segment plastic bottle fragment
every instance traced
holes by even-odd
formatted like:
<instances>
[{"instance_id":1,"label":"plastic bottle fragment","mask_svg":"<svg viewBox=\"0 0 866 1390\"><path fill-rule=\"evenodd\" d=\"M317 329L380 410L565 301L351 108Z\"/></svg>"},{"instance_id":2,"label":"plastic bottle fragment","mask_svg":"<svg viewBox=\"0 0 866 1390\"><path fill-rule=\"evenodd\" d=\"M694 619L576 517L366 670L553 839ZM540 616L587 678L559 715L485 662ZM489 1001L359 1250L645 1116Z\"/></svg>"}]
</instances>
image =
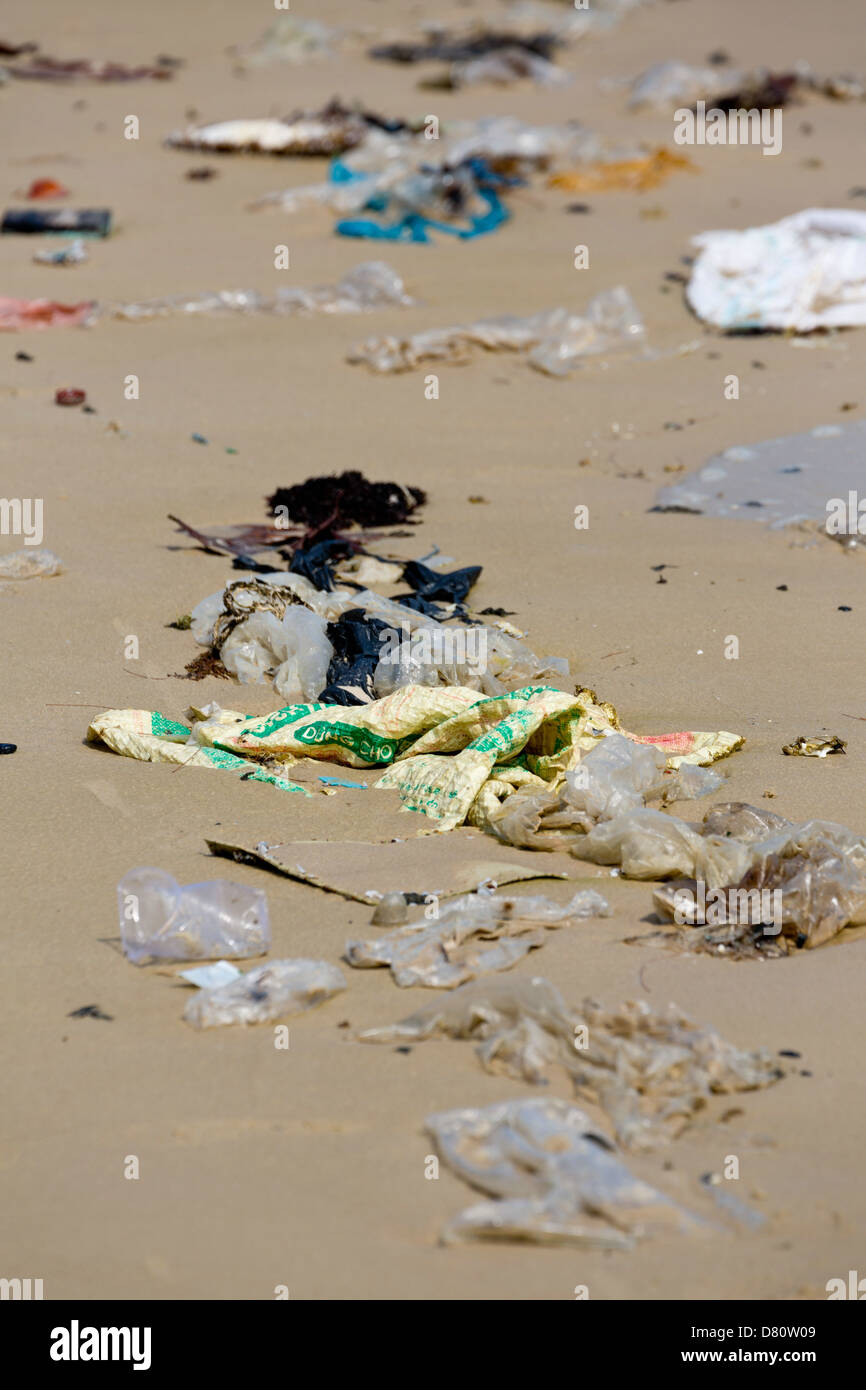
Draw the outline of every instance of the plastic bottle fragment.
<instances>
[{"instance_id":1,"label":"plastic bottle fragment","mask_svg":"<svg viewBox=\"0 0 866 1390\"><path fill-rule=\"evenodd\" d=\"M41 577L52 577L62 572L62 562L54 553L45 549L33 549L27 548L12 552L0 558L0 580L18 581Z\"/></svg>"},{"instance_id":2,"label":"plastic bottle fragment","mask_svg":"<svg viewBox=\"0 0 866 1390\"><path fill-rule=\"evenodd\" d=\"M323 1003L346 988L346 980L339 968L325 961L301 958L273 961L252 970L222 987L201 991L187 1002L183 1018L197 1028L266 1022L306 1011Z\"/></svg>"},{"instance_id":3,"label":"plastic bottle fragment","mask_svg":"<svg viewBox=\"0 0 866 1390\"><path fill-rule=\"evenodd\" d=\"M617 1156L610 1140L574 1105L557 1098L532 1098L430 1115L424 1125L442 1161L464 1181L495 1199L474 1204L449 1223L441 1235L444 1243L473 1239L511 1239L543 1244L570 1244L605 1249L630 1249L638 1239L657 1227L693 1231L701 1223L654 1188L633 1176Z\"/></svg>"},{"instance_id":4,"label":"plastic bottle fragment","mask_svg":"<svg viewBox=\"0 0 866 1390\"><path fill-rule=\"evenodd\" d=\"M117 887L120 929L125 953L133 963L138 964L150 958L177 960L217 958L241 958L265 954L270 949L270 930L266 895L263 891L221 879L182 886L168 873L151 867L131 870L120 882Z\"/></svg>"},{"instance_id":5,"label":"plastic bottle fragment","mask_svg":"<svg viewBox=\"0 0 866 1390\"><path fill-rule=\"evenodd\" d=\"M610 909L603 896L592 890L581 890L563 907L542 896L527 897L487 894L467 895L448 903L434 920L419 919L376 940L348 941L344 957L354 968L389 966L395 983L401 987L421 986L450 989L476 977L511 968L531 950L544 944L544 928L554 929L596 916L608 916Z\"/></svg>"}]
</instances>

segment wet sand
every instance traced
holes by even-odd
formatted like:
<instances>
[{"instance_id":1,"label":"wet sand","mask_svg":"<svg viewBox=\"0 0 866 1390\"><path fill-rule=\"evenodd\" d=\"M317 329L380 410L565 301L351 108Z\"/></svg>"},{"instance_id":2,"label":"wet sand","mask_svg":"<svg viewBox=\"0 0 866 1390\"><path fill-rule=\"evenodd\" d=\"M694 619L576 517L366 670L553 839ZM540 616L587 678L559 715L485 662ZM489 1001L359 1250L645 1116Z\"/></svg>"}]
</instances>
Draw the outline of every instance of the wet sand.
<instances>
[{"instance_id":1,"label":"wet sand","mask_svg":"<svg viewBox=\"0 0 866 1390\"><path fill-rule=\"evenodd\" d=\"M862 1259L862 1068L859 1032L866 940L759 964L670 956L622 942L649 925L650 887L602 877L615 915L555 934L517 972L545 975L570 999L672 1001L740 1046L800 1051L799 1070L768 1091L717 1100L669 1151L629 1160L631 1168L689 1206L700 1175L740 1156L739 1194L768 1217L763 1231L698 1240L656 1237L627 1254L511 1246L439 1248L438 1230L471 1196L454 1176L424 1180L427 1113L527 1094L526 1086L484 1073L468 1045L434 1042L405 1053L347 1043L346 1030L404 1017L428 997L397 989L385 971L350 972L347 993L291 1025L290 1051L275 1051L270 1028L196 1033L180 1021L187 991L154 970L132 968L119 951L114 885L133 866L155 864L185 883L226 874L204 837L354 840L412 833L391 791L302 798L207 771L137 763L84 745L87 722L103 708L156 708L175 718L210 699L259 714L280 704L269 689L174 678L198 649L169 623L222 583L229 566L176 536L167 512L204 526L265 519L264 498L275 486L347 467L426 488L430 499L406 557L438 547L460 563L484 565L472 604L513 609L534 650L568 656L575 679L612 702L630 730L733 729L748 740L724 765L727 794L799 820L817 816L864 828L863 559L825 541L739 522L647 513L657 489L726 447L862 416L865 334L852 332L799 348L783 337L725 338L701 327L670 280L700 230L758 225L810 206L853 206L863 106L815 99L785 112L783 154L771 160L754 148L689 150L699 168L647 193L562 194L537 179L510 198L511 222L477 242L385 247L337 238L328 212L250 214L245 205L264 192L325 177L326 162L180 154L160 142L194 107L202 120L284 113L340 94L399 116L513 114L538 123L576 117L608 138L671 142L667 117L627 113L624 96L598 85L670 56L697 63L721 46L740 64L784 67L805 56L818 71L866 70L866 40L856 4L658 2L564 52L572 87L420 92L418 70L369 61L360 42L302 68L278 63L236 76L224 50L257 37L274 11L217 0L143 6L6 3L2 38L38 41L57 57L97 56L144 63L163 51L187 60L172 81L124 85L11 83L0 91L5 206L36 177L60 178L77 206L111 206L117 231L73 270L33 265L28 239L0 241L3 293L130 301L168 293L325 282L380 254L399 270L419 305L357 317L173 319L0 335L3 496L44 498L46 544L63 558L63 575L0 589L4 652L0 737L19 746L3 763L5 868L3 1070L7 1083L0 1155L6 1212L3 1274L43 1278L46 1298L268 1299L283 1284L293 1298L569 1299L581 1283L597 1298L815 1298ZM589 367L562 381L546 379L515 357L488 355L440 372L440 400L425 400L422 372L381 379L344 360L358 338L585 301L617 283L633 293L659 359ZM230 874L268 891L276 956L312 955L334 961L369 919L363 906L244 866ZM412 29L430 17L423 5L317 4L314 17L345 26ZM782 757L781 744L821 730L848 739L848 755L823 761ZM56 408L59 386L84 387L98 414ZM209 162L221 172L209 183L187 182L184 170ZM290 245L291 272L273 270L274 245ZM590 246L590 268L573 270L574 244ZM68 1016L95 1002L113 1021ZM127 114L140 117L140 141L122 138ZM552 882L544 891L564 903L576 885ZM740 400L724 399L727 374L740 375ZM124 400L126 375L140 377L140 400ZM589 530L573 529L576 505L590 507ZM140 1180L124 1179L126 1156L140 1158ZM139 637L139 661L124 660L127 635ZM740 638L739 660L723 657L728 635Z\"/></svg>"}]
</instances>

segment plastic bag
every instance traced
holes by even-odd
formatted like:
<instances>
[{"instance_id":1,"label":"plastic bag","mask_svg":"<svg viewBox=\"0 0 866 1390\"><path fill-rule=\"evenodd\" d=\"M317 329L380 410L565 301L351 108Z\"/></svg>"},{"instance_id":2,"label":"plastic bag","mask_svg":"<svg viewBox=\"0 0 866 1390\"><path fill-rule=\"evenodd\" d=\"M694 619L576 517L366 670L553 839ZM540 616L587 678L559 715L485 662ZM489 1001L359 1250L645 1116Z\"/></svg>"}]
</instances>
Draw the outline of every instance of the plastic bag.
<instances>
[{"instance_id":1,"label":"plastic bag","mask_svg":"<svg viewBox=\"0 0 866 1390\"><path fill-rule=\"evenodd\" d=\"M270 948L270 929L266 895L261 890L220 879L182 886L169 874L159 869L138 868L126 874L117 886L120 929L125 953L132 962L137 964L149 959L185 960L215 958L241 958L265 954Z\"/></svg>"},{"instance_id":2,"label":"plastic bag","mask_svg":"<svg viewBox=\"0 0 866 1390\"><path fill-rule=\"evenodd\" d=\"M274 689L289 703L316 700L325 683L329 664L335 652L327 636L327 625L324 619L300 604L289 604L280 620L272 612L258 611L233 628L220 649L220 656L227 669L243 683L262 682L267 674L273 674Z\"/></svg>"},{"instance_id":3,"label":"plastic bag","mask_svg":"<svg viewBox=\"0 0 866 1390\"><path fill-rule=\"evenodd\" d=\"M604 1249L630 1249L635 1240L657 1225L690 1230L698 1223L654 1188L634 1177L616 1156L610 1141L576 1106L556 1098L531 1098L428 1116L425 1126L443 1162L465 1182L497 1199L474 1204L449 1223L441 1237L445 1243L470 1239L512 1239L547 1244L573 1244Z\"/></svg>"},{"instance_id":4,"label":"plastic bag","mask_svg":"<svg viewBox=\"0 0 866 1390\"><path fill-rule=\"evenodd\" d=\"M132 303L108 305L100 311L110 317L133 321L180 314L258 313L293 314L299 312L354 313L389 305L408 305L414 303L406 294L401 277L383 261L360 263L337 283L307 288L280 288L271 296L252 290L225 290L187 295L175 295Z\"/></svg>"},{"instance_id":5,"label":"plastic bag","mask_svg":"<svg viewBox=\"0 0 866 1390\"><path fill-rule=\"evenodd\" d=\"M770 225L738 231L711 231L692 239L699 250L686 291L688 302L699 318L724 330L764 329L805 333L819 329L866 325L866 213L849 209L811 208Z\"/></svg>"},{"instance_id":6,"label":"plastic bag","mask_svg":"<svg viewBox=\"0 0 866 1390\"><path fill-rule=\"evenodd\" d=\"M184 1011L183 1019L198 1028L267 1022L289 1015L304 1012L325 1002L347 987L345 977L338 967L321 960L299 958L274 961L259 967L221 987L201 991L190 999Z\"/></svg>"},{"instance_id":7,"label":"plastic bag","mask_svg":"<svg viewBox=\"0 0 866 1390\"><path fill-rule=\"evenodd\" d=\"M596 296L587 307L586 316L575 315L562 308L522 318L506 315L461 326L430 330L400 339L393 337L372 338L352 348L347 359L353 363L365 363L380 374L407 371L431 361L461 363L469 360L473 345L492 351L525 352L530 365L550 375L566 375L586 357L641 345L644 334L642 320L626 289L619 287Z\"/></svg>"},{"instance_id":8,"label":"plastic bag","mask_svg":"<svg viewBox=\"0 0 866 1390\"><path fill-rule=\"evenodd\" d=\"M712 1095L766 1087L783 1075L766 1051L744 1052L726 1042L713 1030L696 1027L672 1005L665 1014L654 1014L644 1002L625 1002L619 1010L607 1011L597 1002L587 999L579 1011L570 1010L557 990L543 978L494 977L461 985L397 1024L367 1030L357 1035L360 1042L418 1042L437 1035L474 1040L484 1070L543 1085L554 1067L563 1068L572 1080L577 1094L598 1102L610 1118L620 1143L629 1148L653 1148L681 1132Z\"/></svg>"}]
</instances>

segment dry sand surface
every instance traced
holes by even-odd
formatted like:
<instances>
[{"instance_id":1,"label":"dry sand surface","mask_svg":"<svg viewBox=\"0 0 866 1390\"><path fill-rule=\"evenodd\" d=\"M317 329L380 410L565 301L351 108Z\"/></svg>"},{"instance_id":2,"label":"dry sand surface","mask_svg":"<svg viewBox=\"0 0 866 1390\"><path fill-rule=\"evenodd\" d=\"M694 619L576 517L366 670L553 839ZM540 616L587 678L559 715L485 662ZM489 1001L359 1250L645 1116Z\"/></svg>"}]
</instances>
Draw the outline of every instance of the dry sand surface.
<instances>
[{"instance_id":1,"label":"dry sand surface","mask_svg":"<svg viewBox=\"0 0 866 1390\"><path fill-rule=\"evenodd\" d=\"M266 519L263 498L277 486L352 466L428 490L422 523L400 553L418 558L433 547L483 570L472 604L513 609L534 650L567 656L575 678L615 704L629 730L734 729L747 745L722 765L729 795L800 820L818 816L866 828L862 555L755 524L649 512L656 489L723 448L860 416L864 403L864 331L797 347L784 336L726 338L697 323L671 280L700 230L761 225L809 206L858 206L864 106L813 98L785 113L783 154L771 160L754 148L689 150L699 167L647 193L562 194L536 179L510 197L511 221L486 239L385 247L339 238L327 211L251 214L245 205L266 191L325 177L326 162L178 153L161 143L193 107L203 120L284 113L340 94L398 116L512 114L537 122L578 118L608 137L671 143L669 118L628 113L623 93L598 86L668 57L695 63L722 47L739 63L783 68L805 57L820 71L866 70L862 12L854 0L658 1L563 54L574 84L421 92L418 69L373 62L351 41L329 60L234 72L225 49L254 39L274 18L268 4L5 0L2 38L39 41L48 53L145 62L164 52L186 60L171 81L121 85L12 82L1 90L3 204L40 175L64 181L76 206L111 206L117 231L72 270L35 265L23 237L0 242L4 294L130 301L168 293L325 282L380 254L399 270L419 306L356 317L199 318L3 334L0 346L3 496L44 498L46 544L63 558L62 576L2 587L2 738L19 746L4 762L3 1275L43 1277L46 1298L267 1299L280 1284L296 1299L569 1299L581 1283L597 1298L823 1299L826 1280L862 1266L864 1229L862 1010L866 941L856 939L781 960L736 963L625 946L622 938L648 928L651 889L575 862L575 881L600 880L614 915L556 933L517 973L545 975L571 1000L674 1002L742 1047L797 1050L802 1058L776 1087L714 1102L671 1149L629 1160L633 1170L690 1206L702 1175L740 1156L740 1194L768 1218L762 1230L697 1239L665 1234L622 1254L513 1245L440 1247L439 1230L472 1196L452 1174L424 1181L427 1114L527 1094L525 1084L484 1073L467 1043L431 1042L406 1052L351 1044L346 1030L404 1017L429 996L396 989L386 971L351 972L347 993L292 1023L290 1051L275 1051L271 1028L194 1031L180 1020L188 989L152 968L133 968L119 950L114 885L134 865L159 865L184 882L224 876L229 866L207 854L206 838L358 840L409 835L426 825L384 790L302 798L221 774L139 763L84 744L88 720L107 707L159 709L174 717L211 699L258 714L279 704L270 688L174 678L198 649L169 623L223 583L229 565L175 534L168 511L205 526ZM547 379L516 357L488 354L440 371L440 400L425 401L422 372L380 378L344 359L358 338L564 304L578 310L592 294L621 283L633 293L658 356ZM276 955L334 960L370 920L363 905L238 864L230 876L268 891ZM346 27L413 31L432 15L427 5L326 0L305 12ZM846 758L783 758L781 744L821 729L849 740ZM84 387L97 414L54 407L58 386ZM214 181L187 182L187 167L217 165ZM274 270L273 247L290 244L291 271ZM542 890L564 903L576 884L550 882ZM589 244L590 269L573 269L575 243ZM740 375L740 400L723 398L726 374ZM124 377L140 377L141 400L124 400ZM123 139L123 118L139 116L140 140ZM68 1017L95 1002L112 1020ZM739 636L740 660L723 659L726 635ZM590 529L574 530L576 505L590 507ZM138 635L140 660L124 660L126 635ZM139 1157L140 1180L123 1179L127 1155ZM480 5L434 13L465 20Z\"/></svg>"}]
</instances>

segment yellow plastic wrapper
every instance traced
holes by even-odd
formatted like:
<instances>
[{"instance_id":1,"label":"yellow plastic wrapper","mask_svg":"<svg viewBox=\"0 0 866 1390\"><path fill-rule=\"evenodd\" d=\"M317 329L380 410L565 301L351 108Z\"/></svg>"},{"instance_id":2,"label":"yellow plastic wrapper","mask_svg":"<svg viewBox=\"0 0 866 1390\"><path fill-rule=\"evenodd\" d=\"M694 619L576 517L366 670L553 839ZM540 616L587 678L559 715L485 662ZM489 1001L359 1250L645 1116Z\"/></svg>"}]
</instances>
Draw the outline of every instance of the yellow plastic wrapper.
<instances>
[{"instance_id":1,"label":"yellow plastic wrapper","mask_svg":"<svg viewBox=\"0 0 866 1390\"><path fill-rule=\"evenodd\" d=\"M662 146L645 155L632 159L616 161L598 161L577 169L552 175L549 180L550 186L573 192L590 193L621 190L642 192L658 186L675 170L688 170L696 173L697 166L685 156L674 154Z\"/></svg>"},{"instance_id":2,"label":"yellow plastic wrapper","mask_svg":"<svg viewBox=\"0 0 866 1390\"><path fill-rule=\"evenodd\" d=\"M742 745L741 735L688 731L656 736L636 736L621 729L616 710L585 688L569 695L554 688L531 686L501 696L485 697L468 688L409 685L384 698L359 706L308 704L288 706L262 718L224 710L206 716L195 710L192 728L159 714L142 711L107 711L90 725L88 739L102 742L120 754L144 760L222 767L289 790L303 790L280 775L301 756L354 766L387 768L375 786L398 789L405 808L429 815L443 832L463 823L488 782L552 784L580 762L581 756L614 730L661 749L671 769L685 762L706 766Z\"/></svg>"}]
</instances>

